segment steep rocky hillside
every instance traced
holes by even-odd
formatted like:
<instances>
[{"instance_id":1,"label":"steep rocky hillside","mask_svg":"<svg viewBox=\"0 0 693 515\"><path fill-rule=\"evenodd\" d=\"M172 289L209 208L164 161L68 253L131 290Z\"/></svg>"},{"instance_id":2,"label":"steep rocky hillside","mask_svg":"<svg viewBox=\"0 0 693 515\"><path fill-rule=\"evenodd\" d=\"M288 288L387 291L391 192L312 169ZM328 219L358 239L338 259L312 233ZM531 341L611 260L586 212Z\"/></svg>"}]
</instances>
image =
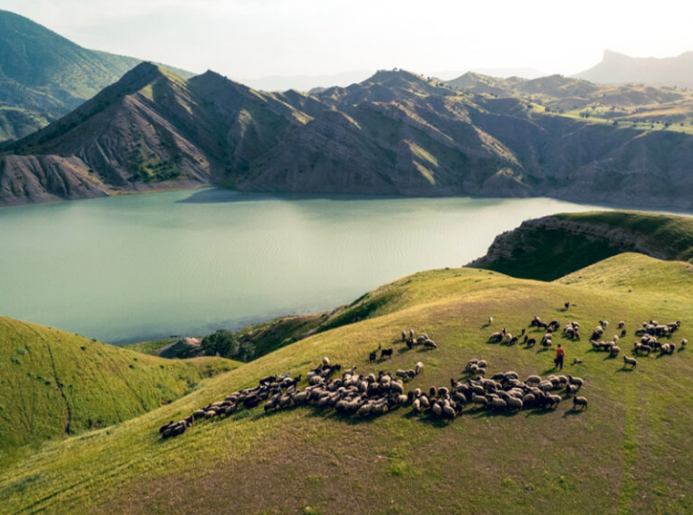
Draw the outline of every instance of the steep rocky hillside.
<instances>
[{"instance_id":1,"label":"steep rocky hillside","mask_svg":"<svg viewBox=\"0 0 693 515\"><path fill-rule=\"evenodd\" d=\"M129 72L117 83L109 87L62 119L16 143L5 145L8 153L0 159L0 205L102 196L122 192L191 187L207 184L213 180L223 182L231 170L242 175L252 161L271 149L291 126L302 123L306 117L275 96L260 94L211 72L187 80L149 63L143 63Z\"/></svg>"},{"instance_id":2,"label":"steep rocky hillside","mask_svg":"<svg viewBox=\"0 0 693 515\"><path fill-rule=\"evenodd\" d=\"M495 87L510 88L503 94L456 89L449 84L402 70L378 72L366 81L343 88L332 88L310 95L292 91L281 93L258 92L211 72L187 80L146 62L61 120L13 144L0 148L0 205L116 194L126 192L188 187L211 183L246 191L420 195L472 195L496 197L547 196L582 202L604 202L644 206L693 207L693 181L689 170L693 161L693 132L686 126L623 119L641 116L633 105L639 95L663 116L675 104L685 113L692 94L653 88L610 90L614 101L630 111L617 120L593 102L607 92L583 81L556 76L532 80L516 79L491 81ZM555 107L562 102L590 104L589 116ZM468 85L492 83L483 76L466 74L463 82Z\"/></svg>"}]
</instances>

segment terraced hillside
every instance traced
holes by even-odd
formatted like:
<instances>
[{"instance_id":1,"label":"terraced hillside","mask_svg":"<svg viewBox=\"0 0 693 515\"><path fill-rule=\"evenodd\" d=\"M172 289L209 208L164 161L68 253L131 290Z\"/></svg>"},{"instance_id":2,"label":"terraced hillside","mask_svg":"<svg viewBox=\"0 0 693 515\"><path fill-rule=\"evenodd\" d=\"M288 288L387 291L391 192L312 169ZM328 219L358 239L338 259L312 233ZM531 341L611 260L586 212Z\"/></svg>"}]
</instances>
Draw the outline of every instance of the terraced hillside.
<instances>
[{"instance_id":1,"label":"terraced hillside","mask_svg":"<svg viewBox=\"0 0 693 515\"><path fill-rule=\"evenodd\" d=\"M457 269L422 272L377 289L359 302L375 306L359 321L316 334L205 382L191 394L134 419L72 438L45 443L36 453L0 471L1 513L70 513L79 510L100 513L214 513L231 510L235 513L604 513L689 513L693 508L692 440L688 436L693 419L693 360L688 349L664 356L639 357L635 371L625 370L623 361L592 350L588 341L575 342L555 336L554 342L565 345L568 364L577 356L584 362L564 371L585 379L581 394L590 399L587 411L572 411L566 399L556 411L525 410L513 415L466 408L461 416L447 423L413 415L407 407L374 419L342 418L329 410L301 407L265 415L262 408L242 410L227 418L198 421L181 436L162 441L157 428L167 421L178 419L240 388L256 385L260 378L274 373L305 373L325 357L363 373L410 368L421 359L425 370L406 385L407 389L449 385L471 357L486 358L490 374L514 369L521 376L553 373L553 351L487 343L490 333L504 326L516 335L524 327L534 336L544 334L528 327L531 317L579 322L587 334L603 318L612 321L605 336L622 319L630 335L644 320L682 321L677 338L693 338L693 266L680 262L665 262L637 254L621 254L551 283L517 279L486 270ZM439 345L436 351L410 350L398 340L401 329L427 332ZM395 349L392 359L370 364L367 355L380 344ZM625 337L620 344L629 355L633 340Z\"/></svg>"},{"instance_id":2,"label":"terraced hillside","mask_svg":"<svg viewBox=\"0 0 693 515\"><path fill-rule=\"evenodd\" d=\"M6 461L27 453L46 439L69 437L94 429L107 427L142 414L169 403L192 391L204 379L233 368L237 363L219 358L203 358L187 361L172 361L143 355L58 330L0 317L0 466Z\"/></svg>"}]
</instances>

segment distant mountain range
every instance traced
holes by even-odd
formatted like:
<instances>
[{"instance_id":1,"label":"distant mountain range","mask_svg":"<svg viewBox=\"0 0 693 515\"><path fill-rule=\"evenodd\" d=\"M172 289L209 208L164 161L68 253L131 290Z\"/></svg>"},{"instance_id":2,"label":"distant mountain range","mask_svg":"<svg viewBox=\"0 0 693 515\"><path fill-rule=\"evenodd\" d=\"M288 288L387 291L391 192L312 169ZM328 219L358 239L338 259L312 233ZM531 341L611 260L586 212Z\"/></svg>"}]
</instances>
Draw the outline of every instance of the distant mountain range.
<instances>
[{"instance_id":1,"label":"distant mountain range","mask_svg":"<svg viewBox=\"0 0 693 515\"><path fill-rule=\"evenodd\" d=\"M211 72L187 79L149 63L143 63L68 115L44 129L0 149L0 205L117 194L123 192L217 184L246 191L420 195L551 196L569 200L693 208L693 131L691 127L693 93L667 88L597 86L589 82L557 76L534 79L500 79L469 73L448 83L400 70L380 71L362 83L330 88L312 95L298 92L262 93Z\"/></svg>"},{"instance_id":2,"label":"distant mountain range","mask_svg":"<svg viewBox=\"0 0 693 515\"><path fill-rule=\"evenodd\" d=\"M693 92L680 88L630 84L608 85L557 75L535 78L502 78L469 72L447 82L398 69L378 71L369 78L349 85L315 89L308 93L291 90L280 93L260 92L211 71L195 76L131 58L87 50L20 16L0 11L0 136L20 139L0 144L0 206L214 184L246 191L420 195L547 196L582 201L693 208ZM607 54L607 61L623 61L625 57Z\"/></svg>"},{"instance_id":3,"label":"distant mountain range","mask_svg":"<svg viewBox=\"0 0 693 515\"><path fill-rule=\"evenodd\" d=\"M275 75L252 79L240 79L241 82L254 89L266 91L286 91L292 89L300 91L308 92L317 88L323 89L328 87L339 86L345 87L355 83L361 82L373 74L373 70L360 70L335 74L311 75Z\"/></svg>"},{"instance_id":4,"label":"distant mountain range","mask_svg":"<svg viewBox=\"0 0 693 515\"><path fill-rule=\"evenodd\" d=\"M139 59L85 49L29 19L7 11L0 10L0 141L22 137L42 127L73 110L87 99L91 98L105 87L115 82L126 72L143 61ZM184 76L191 76L188 72L168 67Z\"/></svg>"},{"instance_id":5,"label":"distant mountain range","mask_svg":"<svg viewBox=\"0 0 693 515\"><path fill-rule=\"evenodd\" d=\"M636 83L651 85L689 87L693 87L693 52L686 52L676 57L660 58L636 58L612 51L605 50L602 62L587 70L574 75L574 77L597 83L615 84Z\"/></svg>"},{"instance_id":6,"label":"distant mountain range","mask_svg":"<svg viewBox=\"0 0 693 515\"><path fill-rule=\"evenodd\" d=\"M285 91L292 89L307 92L314 92L335 86L345 87L365 80L373 74L373 70L361 70L329 75L291 75L287 76L279 75L268 76L254 79L239 79L240 82L258 90L271 91ZM531 79L547 75L537 70L532 68L476 68L469 70L476 73L498 77L519 77ZM451 70L431 73L430 76L445 80L449 80L458 77L467 71Z\"/></svg>"}]
</instances>

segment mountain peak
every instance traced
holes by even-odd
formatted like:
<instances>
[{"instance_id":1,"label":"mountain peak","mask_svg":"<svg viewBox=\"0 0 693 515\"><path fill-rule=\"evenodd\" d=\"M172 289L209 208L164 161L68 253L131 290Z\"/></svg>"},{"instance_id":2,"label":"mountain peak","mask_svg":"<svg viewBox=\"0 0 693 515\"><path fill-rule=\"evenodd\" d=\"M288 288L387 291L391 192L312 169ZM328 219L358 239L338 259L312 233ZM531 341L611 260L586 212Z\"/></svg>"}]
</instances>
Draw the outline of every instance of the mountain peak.
<instances>
[{"instance_id":1,"label":"mountain peak","mask_svg":"<svg viewBox=\"0 0 693 515\"><path fill-rule=\"evenodd\" d=\"M395 68L391 70L379 70L364 82L367 83L375 83L382 84L387 83L395 79L403 79L409 81L418 81L422 82L426 80L421 76L415 73L403 69Z\"/></svg>"},{"instance_id":2,"label":"mountain peak","mask_svg":"<svg viewBox=\"0 0 693 515\"><path fill-rule=\"evenodd\" d=\"M603 53L603 62L616 61L621 61L627 59L632 59L631 57L625 54L608 49L605 49Z\"/></svg>"}]
</instances>

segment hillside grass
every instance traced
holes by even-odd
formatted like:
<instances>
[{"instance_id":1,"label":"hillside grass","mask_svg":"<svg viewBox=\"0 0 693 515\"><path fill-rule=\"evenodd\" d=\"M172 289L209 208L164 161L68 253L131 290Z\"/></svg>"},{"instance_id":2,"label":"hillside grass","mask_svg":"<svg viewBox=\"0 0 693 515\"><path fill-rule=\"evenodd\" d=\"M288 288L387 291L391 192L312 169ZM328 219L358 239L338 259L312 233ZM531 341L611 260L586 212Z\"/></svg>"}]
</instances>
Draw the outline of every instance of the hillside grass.
<instances>
[{"instance_id":1,"label":"hillside grass","mask_svg":"<svg viewBox=\"0 0 693 515\"><path fill-rule=\"evenodd\" d=\"M107 427L142 414L169 403L194 390L202 380L233 369L238 363L218 358L204 358L186 361L171 361L144 355L57 330L6 318L0 316L0 466L30 451L46 439L70 437L94 429Z\"/></svg>"},{"instance_id":2,"label":"hillside grass","mask_svg":"<svg viewBox=\"0 0 693 515\"><path fill-rule=\"evenodd\" d=\"M682 320L679 337L693 337L692 265L662 261L626 253L553 283L516 279L485 270L457 269L419 273L382 287L356 303L375 302L366 319L317 334L204 382L192 393L158 409L116 425L60 441L46 441L36 453L0 471L0 513L191 513L450 513L681 514L693 511L693 441L688 436L693 419L693 360L688 349L672 356L641 358L635 372L624 371L622 362L591 351L588 341L574 342L555 338L567 348L567 364L577 355L584 363L566 370L587 380L582 393L591 400L585 412L570 411L568 400L555 412L524 411L512 416L469 410L450 424L413 418L405 408L372 421L345 419L307 407L264 416L262 408L239 412L230 418L199 422L182 436L162 442L157 427L275 372L305 373L324 356L363 372L409 368L419 359L425 362L424 372L407 385L407 389L448 384L473 356L488 359L491 373L513 369L521 375L553 373L553 352L486 344L489 333L504 326L516 334L535 316L579 321L586 334L600 319L625 320L630 333L645 319ZM439 343L438 351L407 350L399 341L400 330L410 328L427 333ZM367 355L380 344L396 348L392 361L368 364ZM486 327L488 315L494 315L494 326ZM562 308L567 300L573 304L567 313Z\"/></svg>"}]
</instances>

